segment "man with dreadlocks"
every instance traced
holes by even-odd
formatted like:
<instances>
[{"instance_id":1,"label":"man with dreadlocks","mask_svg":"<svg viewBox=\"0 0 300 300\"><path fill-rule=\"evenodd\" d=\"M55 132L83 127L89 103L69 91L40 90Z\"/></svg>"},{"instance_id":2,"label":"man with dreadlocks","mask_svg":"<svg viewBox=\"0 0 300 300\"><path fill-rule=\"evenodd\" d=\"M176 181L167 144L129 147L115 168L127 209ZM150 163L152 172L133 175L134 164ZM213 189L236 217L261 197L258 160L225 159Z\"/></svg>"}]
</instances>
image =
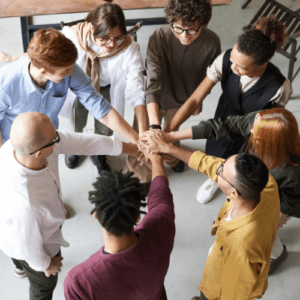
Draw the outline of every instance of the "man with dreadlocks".
<instances>
[{"instance_id":1,"label":"man with dreadlocks","mask_svg":"<svg viewBox=\"0 0 300 300\"><path fill-rule=\"evenodd\" d=\"M172 195L169 189L167 176L165 172L161 156L154 154L146 155L152 162L152 181L148 198L148 212L140 223L133 229L140 220L140 207L146 207L145 198L141 193L143 187L137 178L132 177L132 173L125 173L113 171L107 172L105 177L100 178L94 183L95 191L90 192L89 200L96 205L92 213L102 226L103 234L105 242L103 247L86 261L71 270L65 280L64 286L65 296L67 300L87 299L92 300L100 299L111 300L121 299L130 300L136 299L141 300L166 300L167 298L164 286L164 279L169 266L169 260L175 238L174 208Z\"/></svg>"}]
</instances>

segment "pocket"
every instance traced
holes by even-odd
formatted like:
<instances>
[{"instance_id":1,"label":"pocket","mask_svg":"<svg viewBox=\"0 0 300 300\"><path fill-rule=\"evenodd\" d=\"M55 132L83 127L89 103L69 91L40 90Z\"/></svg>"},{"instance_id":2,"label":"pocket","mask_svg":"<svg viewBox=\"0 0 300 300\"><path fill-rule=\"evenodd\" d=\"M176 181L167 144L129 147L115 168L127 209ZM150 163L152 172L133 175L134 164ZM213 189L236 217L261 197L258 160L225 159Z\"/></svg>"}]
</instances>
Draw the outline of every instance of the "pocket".
<instances>
[{"instance_id":1,"label":"pocket","mask_svg":"<svg viewBox=\"0 0 300 300\"><path fill-rule=\"evenodd\" d=\"M57 97L58 96L49 96L47 100L46 107L46 114L51 118L54 123L54 125L57 121L59 112L60 112L65 102L66 98L66 93L65 95Z\"/></svg>"}]
</instances>

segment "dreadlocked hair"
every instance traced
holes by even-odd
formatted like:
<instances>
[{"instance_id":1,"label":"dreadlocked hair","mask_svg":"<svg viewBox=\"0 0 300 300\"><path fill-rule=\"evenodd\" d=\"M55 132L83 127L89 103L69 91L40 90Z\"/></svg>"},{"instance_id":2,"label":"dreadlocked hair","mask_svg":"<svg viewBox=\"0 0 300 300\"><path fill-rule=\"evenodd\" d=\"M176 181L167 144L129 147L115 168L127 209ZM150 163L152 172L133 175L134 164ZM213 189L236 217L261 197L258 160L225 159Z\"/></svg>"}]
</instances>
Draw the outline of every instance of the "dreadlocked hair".
<instances>
[{"instance_id":1,"label":"dreadlocked hair","mask_svg":"<svg viewBox=\"0 0 300 300\"><path fill-rule=\"evenodd\" d=\"M104 172L103 177L98 177L96 182L92 184L95 188L95 191L89 191L89 199L96 207L91 211L91 215L96 211L97 218L101 225L110 233L116 236L121 236L124 234L130 234L134 226L140 213L144 214L146 213L140 210L140 206L144 207L148 204L142 202L145 201L145 195L141 194L143 187L138 178L132 177L133 172L128 172L124 174L120 171L112 170L108 172Z\"/></svg>"}]
</instances>

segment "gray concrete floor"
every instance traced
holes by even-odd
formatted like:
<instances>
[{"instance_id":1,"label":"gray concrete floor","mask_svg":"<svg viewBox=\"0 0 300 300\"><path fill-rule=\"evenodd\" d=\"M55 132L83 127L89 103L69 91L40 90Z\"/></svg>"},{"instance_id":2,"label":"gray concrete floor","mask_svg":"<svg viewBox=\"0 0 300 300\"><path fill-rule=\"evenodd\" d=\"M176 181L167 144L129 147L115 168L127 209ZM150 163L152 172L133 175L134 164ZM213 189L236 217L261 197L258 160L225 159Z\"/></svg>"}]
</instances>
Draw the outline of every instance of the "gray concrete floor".
<instances>
[{"instance_id":1,"label":"gray concrete floor","mask_svg":"<svg viewBox=\"0 0 300 300\"><path fill-rule=\"evenodd\" d=\"M199 187L206 179L205 175L195 172L187 167L183 174L176 174L166 167L174 199L176 214L176 225L177 231L169 269L165 282L168 298L172 300L183 300L199 294L198 289L206 259L208 250L215 239L209 235L212 223L225 199L225 195L218 191L213 201L205 205L201 205L196 202L196 194ZM64 201L73 208L75 215L64 223L63 230L64 237L70 244L70 248L62 248L63 266L54 295L55 300L64 300L63 287L63 282L69 270L76 265L84 261L93 253L99 250L104 241L100 226L94 218L89 214L92 207L88 200L88 191L92 189L92 184L97 176L96 169L92 164L89 158L83 158L78 168L69 171L64 164L64 157L60 156L60 174ZM289 254L287 259L273 276L269 277L269 287L263 298L267 300L294 300L299 299L300 287L300 220L293 218L279 233L282 241L287 247ZM223 50L230 48L234 45L242 27L248 23L261 5L263 1L255 0L244 10L240 8L244 0L234 0L232 6L221 6L213 8L213 17L208 27L214 31L220 36ZM28 299L28 289L29 285L27 279L18 279L12 274L13 265L10 259L0 250L0 300L23 300ZM18 18L0 19L0 33L1 43L0 50L12 54L19 54L22 50L20 23ZM203 112L198 117L192 117L183 124L182 129L188 128L204 120L213 116L221 90L219 83L204 102ZM294 113L300 125L300 76L293 81L294 93L286 108ZM71 14L67 15L41 16L33 18L34 23L52 23L75 20L84 17L86 14ZM126 18L150 17L164 16L162 9L126 11ZM149 36L158 26L145 26L138 32L138 41L141 46L141 51L144 57ZM282 74L287 75L288 60L277 53L271 61L281 69ZM193 151L205 149L205 140L191 141L183 141L182 146ZM125 169L125 156L109 158L111 165L117 169ZM60 118L60 129L72 130L73 124L72 118L68 119ZM300 7L299 1L287 0L281 0L282 3L294 10ZM133 113L128 105L124 116L130 124L133 119ZM91 115L86 131L93 132L93 123ZM300 66L297 61L296 67Z\"/></svg>"}]
</instances>

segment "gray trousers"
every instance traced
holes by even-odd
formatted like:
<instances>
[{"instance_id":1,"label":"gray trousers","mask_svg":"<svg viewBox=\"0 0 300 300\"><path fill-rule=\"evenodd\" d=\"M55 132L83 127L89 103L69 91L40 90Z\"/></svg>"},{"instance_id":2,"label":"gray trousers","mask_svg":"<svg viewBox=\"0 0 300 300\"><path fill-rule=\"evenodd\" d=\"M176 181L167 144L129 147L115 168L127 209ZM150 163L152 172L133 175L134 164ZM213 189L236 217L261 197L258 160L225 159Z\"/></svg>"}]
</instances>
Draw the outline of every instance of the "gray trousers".
<instances>
[{"instance_id":1,"label":"gray trousers","mask_svg":"<svg viewBox=\"0 0 300 300\"><path fill-rule=\"evenodd\" d=\"M76 98L74 106L75 112L75 132L80 132L82 133L87 123L88 118L88 114L89 112L81 102ZM98 119L94 118L94 133L107 136L111 136L113 133L113 131L105 125L98 120ZM101 93L105 99L109 102L110 102L110 86L106 87L102 87L101 89Z\"/></svg>"}]
</instances>

